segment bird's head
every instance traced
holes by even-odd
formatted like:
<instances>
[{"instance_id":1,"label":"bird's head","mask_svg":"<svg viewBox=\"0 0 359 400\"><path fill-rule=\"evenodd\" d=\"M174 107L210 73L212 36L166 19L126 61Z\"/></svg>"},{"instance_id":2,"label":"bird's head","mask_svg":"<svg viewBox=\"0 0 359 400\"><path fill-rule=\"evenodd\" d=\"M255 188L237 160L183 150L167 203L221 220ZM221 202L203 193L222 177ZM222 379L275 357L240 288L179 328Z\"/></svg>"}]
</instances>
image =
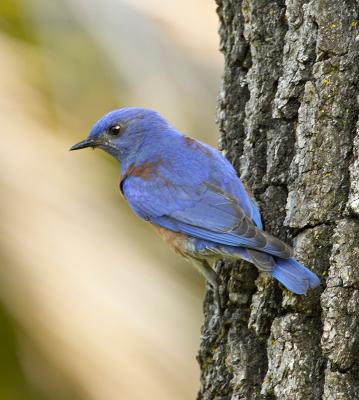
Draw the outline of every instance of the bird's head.
<instances>
[{"instance_id":1,"label":"bird's head","mask_svg":"<svg viewBox=\"0 0 359 400\"><path fill-rule=\"evenodd\" d=\"M89 147L102 149L116 158L120 161L137 151L140 145L143 141L145 137L159 131L166 129L168 125L167 121L156 112L151 110L140 108L123 108L112 111L104 116L96 122L86 139L72 146L69 150L77 150Z\"/></svg>"}]
</instances>

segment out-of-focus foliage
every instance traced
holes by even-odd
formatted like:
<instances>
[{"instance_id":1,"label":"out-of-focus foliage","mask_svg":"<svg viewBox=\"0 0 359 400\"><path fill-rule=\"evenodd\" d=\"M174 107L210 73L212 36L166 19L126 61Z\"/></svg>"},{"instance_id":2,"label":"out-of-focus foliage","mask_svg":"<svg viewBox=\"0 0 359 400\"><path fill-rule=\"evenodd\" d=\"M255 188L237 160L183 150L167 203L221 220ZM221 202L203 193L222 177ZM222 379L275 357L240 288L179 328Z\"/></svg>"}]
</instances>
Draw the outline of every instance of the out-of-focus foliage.
<instances>
[{"instance_id":1,"label":"out-of-focus foliage","mask_svg":"<svg viewBox=\"0 0 359 400\"><path fill-rule=\"evenodd\" d=\"M137 219L120 198L118 188L118 167L113 160L99 152L68 153L70 145L85 136L95 120L104 113L116 107L138 105L157 109L181 130L215 145L215 101L219 78L220 60L216 47L216 21L214 5L202 0L193 5L193 1L135 0L56 0L2 0L0 4L0 49L1 53L0 100L2 154L0 160L1 219L0 226L0 357L0 400L81 399L193 399L198 383L198 373L195 358L199 335L203 281L188 265L171 253L149 227Z\"/></svg>"},{"instance_id":2,"label":"out-of-focus foliage","mask_svg":"<svg viewBox=\"0 0 359 400\"><path fill-rule=\"evenodd\" d=\"M0 395L2 399L25 399L34 400L43 398L40 393L36 392L35 388L31 387L28 383L24 374L20 363L18 359L18 343L15 339L15 332L13 327L14 321L12 321L7 312L1 306L0 311L0 357L1 361L0 368Z\"/></svg>"}]
</instances>

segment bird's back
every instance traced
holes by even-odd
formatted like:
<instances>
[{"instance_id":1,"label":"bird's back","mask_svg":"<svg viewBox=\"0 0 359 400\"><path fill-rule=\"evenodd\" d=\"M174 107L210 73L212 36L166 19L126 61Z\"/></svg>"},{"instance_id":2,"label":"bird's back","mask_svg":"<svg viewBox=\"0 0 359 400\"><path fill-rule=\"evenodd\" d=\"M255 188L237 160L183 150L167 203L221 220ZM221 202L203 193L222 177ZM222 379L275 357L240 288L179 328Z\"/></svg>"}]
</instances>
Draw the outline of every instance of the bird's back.
<instances>
[{"instance_id":1,"label":"bird's back","mask_svg":"<svg viewBox=\"0 0 359 400\"><path fill-rule=\"evenodd\" d=\"M220 151L212 147L207 144L182 134L173 128L146 139L141 149L141 153L136 164L150 167L143 173L149 177L148 170L152 170L154 176L160 176L159 181L165 186L171 183L179 186L195 188L197 186L199 191L204 182L214 185L237 200L244 212L258 227L262 228L262 224L259 209L254 200L248 193L230 162L222 155ZM148 186L150 189L151 183L149 178Z\"/></svg>"}]
</instances>

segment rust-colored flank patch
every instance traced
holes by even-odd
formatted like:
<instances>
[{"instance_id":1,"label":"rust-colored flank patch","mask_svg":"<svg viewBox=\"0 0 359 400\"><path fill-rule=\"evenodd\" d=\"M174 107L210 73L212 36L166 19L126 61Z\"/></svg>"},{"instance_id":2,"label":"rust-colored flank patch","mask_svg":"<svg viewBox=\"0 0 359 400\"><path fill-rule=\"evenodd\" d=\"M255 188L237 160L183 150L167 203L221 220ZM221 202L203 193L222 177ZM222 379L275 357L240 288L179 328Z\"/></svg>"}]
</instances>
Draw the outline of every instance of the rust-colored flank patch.
<instances>
[{"instance_id":1,"label":"rust-colored flank patch","mask_svg":"<svg viewBox=\"0 0 359 400\"><path fill-rule=\"evenodd\" d=\"M166 228L160 226L156 224L152 223L151 225L153 226L155 230L164 241L166 242L173 248L175 252L183 256L187 255L186 254L186 250L188 238L186 235L181 233L172 231Z\"/></svg>"},{"instance_id":2,"label":"rust-colored flank patch","mask_svg":"<svg viewBox=\"0 0 359 400\"><path fill-rule=\"evenodd\" d=\"M148 180L155 175L157 171L159 166L162 164L162 160L158 160L153 162L147 161L142 164L135 166L134 164L130 164L125 173L122 177L121 182L122 184L126 178L130 176L139 177L144 180Z\"/></svg>"},{"instance_id":3,"label":"rust-colored flank patch","mask_svg":"<svg viewBox=\"0 0 359 400\"><path fill-rule=\"evenodd\" d=\"M153 162L148 161L143 163L137 166L133 167L129 173L130 176L140 177L143 180L148 180L155 175L157 171L159 166L162 164L162 160L158 160Z\"/></svg>"},{"instance_id":4,"label":"rust-colored flank patch","mask_svg":"<svg viewBox=\"0 0 359 400\"><path fill-rule=\"evenodd\" d=\"M125 173L121 178L120 185L120 189L123 195L123 187L125 180L129 177L138 177L145 181L149 181L155 177L160 178L165 186L169 188L173 186L173 184L171 180L165 177L158 172L159 166L164 162L160 159L152 162L148 161L136 166L132 164L128 167Z\"/></svg>"}]
</instances>

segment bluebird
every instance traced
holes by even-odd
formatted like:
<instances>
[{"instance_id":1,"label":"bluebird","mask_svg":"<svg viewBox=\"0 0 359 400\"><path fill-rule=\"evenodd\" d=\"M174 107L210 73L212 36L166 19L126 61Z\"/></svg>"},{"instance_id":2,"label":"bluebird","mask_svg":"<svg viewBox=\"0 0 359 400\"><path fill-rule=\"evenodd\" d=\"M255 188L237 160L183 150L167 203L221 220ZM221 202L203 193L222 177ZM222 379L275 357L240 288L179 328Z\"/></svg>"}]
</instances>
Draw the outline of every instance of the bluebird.
<instances>
[{"instance_id":1,"label":"bluebird","mask_svg":"<svg viewBox=\"0 0 359 400\"><path fill-rule=\"evenodd\" d=\"M291 291L297 294L306 294L307 290L318 286L320 282L317 276L294 258L292 248L281 240L264 231L258 206L254 200L248 193L230 162L217 150L206 144L184 135L173 127L155 111L141 108L122 108L110 112L97 121L86 139L72 146L70 150L76 150L90 147L103 149L121 163L120 190L134 212L142 219L150 223L162 238L178 253L196 265L213 287L217 288L217 275L213 267L217 260L234 260L243 259L253 264L261 271L269 273Z\"/></svg>"}]
</instances>

